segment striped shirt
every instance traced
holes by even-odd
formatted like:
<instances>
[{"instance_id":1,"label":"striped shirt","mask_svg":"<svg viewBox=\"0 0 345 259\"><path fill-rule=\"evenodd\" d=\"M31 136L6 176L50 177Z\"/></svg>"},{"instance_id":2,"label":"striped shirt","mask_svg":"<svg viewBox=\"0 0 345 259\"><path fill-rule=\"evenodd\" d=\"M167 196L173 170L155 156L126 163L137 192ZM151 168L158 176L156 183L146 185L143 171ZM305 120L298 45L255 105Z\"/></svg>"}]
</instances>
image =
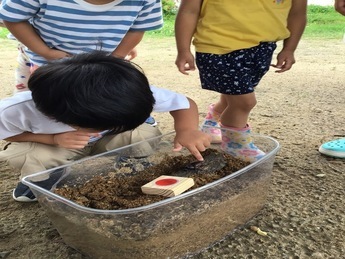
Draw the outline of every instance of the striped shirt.
<instances>
[{"instance_id":1,"label":"striped shirt","mask_svg":"<svg viewBox=\"0 0 345 259\"><path fill-rule=\"evenodd\" d=\"M107 4L99 5L90 4L82 0L4 0L0 9L0 18L6 21L12 22L29 21L43 40L49 47L64 51L71 54L76 54L91 51L96 49L105 51L110 53L114 51L128 31L145 31L161 28L163 23L161 1L159 0L115 0ZM47 60L27 49L27 53L32 63L39 66L45 64Z\"/></svg>"}]
</instances>

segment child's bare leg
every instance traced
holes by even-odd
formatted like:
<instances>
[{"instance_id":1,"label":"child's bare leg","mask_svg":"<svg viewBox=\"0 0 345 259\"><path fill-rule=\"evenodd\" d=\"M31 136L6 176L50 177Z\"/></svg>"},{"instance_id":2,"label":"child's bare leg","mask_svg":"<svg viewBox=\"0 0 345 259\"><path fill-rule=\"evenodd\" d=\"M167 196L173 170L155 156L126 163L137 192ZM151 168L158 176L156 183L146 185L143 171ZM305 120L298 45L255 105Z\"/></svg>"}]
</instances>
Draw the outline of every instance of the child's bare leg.
<instances>
[{"instance_id":1,"label":"child's bare leg","mask_svg":"<svg viewBox=\"0 0 345 259\"><path fill-rule=\"evenodd\" d=\"M254 92L246 94L240 95L228 95L222 94L222 98L227 104L221 115L221 120L222 125L230 127L238 128L242 128L246 127L248 120L249 115L251 111L256 105L256 98ZM223 104L219 105L222 106Z\"/></svg>"},{"instance_id":2,"label":"child's bare leg","mask_svg":"<svg viewBox=\"0 0 345 259\"><path fill-rule=\"evenodd\" d=\"M256 147L253 142L251 135L251 129L247 123L250 112L256 104L256 99L254 93L248 93L250 94L238 95L229 95L224 97L227 101L228 105L222 114L221 119L221 128L222 140L221 147L225 152L245 161L253 162L263 157L265 153Z\"/></svg>"},{"instance_id":3,"label":"child's bare leg","mask_svg":"<svg viewBox=\"0 0 345 259\"><path fill-rule=\"evenodd\" d=\"M227 96L229 95L222 94L221 93L220 98L218 102L214 104L214 109L217 113L222 114L225 109L226 109L229 104L228 103Z\"/></svg>"}]
</instances>

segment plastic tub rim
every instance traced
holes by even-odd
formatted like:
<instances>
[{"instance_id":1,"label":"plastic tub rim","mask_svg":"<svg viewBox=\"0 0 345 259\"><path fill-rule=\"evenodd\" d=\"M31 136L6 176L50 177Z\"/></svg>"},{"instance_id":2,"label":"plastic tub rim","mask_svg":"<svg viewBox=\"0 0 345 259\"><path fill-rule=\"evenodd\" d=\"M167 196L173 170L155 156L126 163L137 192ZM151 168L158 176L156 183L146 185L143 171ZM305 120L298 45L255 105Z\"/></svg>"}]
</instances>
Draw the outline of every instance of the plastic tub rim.
<instances>
[{"instance_id":1,"label":"plastic tub rim","mask_svg":"<svg viewBox=\"0 0 345 259\"><path fill-rule=\"evenodd\" d=\"M66 168L74 164L82 162L83 160L87 160L95 158L100 156L104 156L105 154L115 152L133 146L137 145L142 142L149 141L166 136L171 134L175 132L170 132L160 136L145 140L113 150L90 157L84 158L76 161L70 164L52 168L47 170L30 175L26 176L21 179L22 183L37 191L42 193L49 197L62 202L67 205L81 211L89 213L98 214L128 214L141 212L153 209L188 197L220 184L227 181L239 176L257 165L258 163L262 163L270 158L275 155L279 151L280 147L279 142L272 137L258 134L252 134L255 138L255 136L268 139L274 143L275 147L262 158L235 172L229 175L190 191L184 193L177 196L168 198L158 202L143 206L134 208L117 210L104 210L91 208L80 205L72 201L54 193L53 192L40 187L28 181L27 178L34 177L45 173L50 172L59 168Z\"/></svg>"}]
</instances>

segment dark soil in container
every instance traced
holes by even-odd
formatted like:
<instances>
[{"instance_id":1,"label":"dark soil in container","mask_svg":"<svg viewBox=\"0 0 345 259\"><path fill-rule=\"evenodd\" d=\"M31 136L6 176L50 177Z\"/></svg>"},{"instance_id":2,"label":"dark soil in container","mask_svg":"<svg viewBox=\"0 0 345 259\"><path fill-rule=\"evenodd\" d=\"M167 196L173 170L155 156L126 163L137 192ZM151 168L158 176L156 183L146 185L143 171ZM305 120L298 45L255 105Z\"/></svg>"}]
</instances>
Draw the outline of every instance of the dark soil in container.
<instances>
[{"instance_id":1,"label":"dark soil in container","mask_svg":"<svg viewBox=\"0 0 345 259\"><path fill-rule=\"evenodd\" d=\"M249 164L224 153L222 153L214 149L207 149L203 154L204 162L197 162L192 155L171 157L167 156L159 160L160 162L156 164L144 158L137 159L133 158L120 158L117 163L118 170L102 175L97 175L82 184L70 185L65 185L55 190L56 193L83 206L97 209L110 210L115 210L133 208L151 204L167 198L162 196L144 194L141 190L141 186L153 180L162 175L176 176L193 178L195 184L188 191L218 180L243 168Z\"/></svg>"}]
</instances>

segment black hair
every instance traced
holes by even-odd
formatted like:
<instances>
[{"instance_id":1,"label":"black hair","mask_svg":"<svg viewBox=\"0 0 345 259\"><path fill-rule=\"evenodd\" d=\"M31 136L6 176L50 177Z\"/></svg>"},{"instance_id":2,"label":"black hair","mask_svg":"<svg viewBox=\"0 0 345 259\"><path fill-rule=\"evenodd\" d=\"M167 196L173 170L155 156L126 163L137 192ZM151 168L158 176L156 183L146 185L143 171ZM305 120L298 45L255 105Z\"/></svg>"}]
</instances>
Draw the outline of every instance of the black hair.
<instances>
[{"instance_id":1,"label":"black hair","mask_svg":"<svg viewBox=\"0 0 345 259\"><path fill-rule=\"evenodd\" d=\"M57 121L73 126L98 130L111 130L115 133L119 133L136 128L146 120L152 111L155 101L152 93L150 89L148 80L140 68L132 63L123 59L117 58L100 51L94 51L92 52L75 55L69 58L49 63L38 68L31 76L28 83L28 87L32 92L32 98L36 105L37 109L47 116Z\"/></svg>"}]
</instances>

